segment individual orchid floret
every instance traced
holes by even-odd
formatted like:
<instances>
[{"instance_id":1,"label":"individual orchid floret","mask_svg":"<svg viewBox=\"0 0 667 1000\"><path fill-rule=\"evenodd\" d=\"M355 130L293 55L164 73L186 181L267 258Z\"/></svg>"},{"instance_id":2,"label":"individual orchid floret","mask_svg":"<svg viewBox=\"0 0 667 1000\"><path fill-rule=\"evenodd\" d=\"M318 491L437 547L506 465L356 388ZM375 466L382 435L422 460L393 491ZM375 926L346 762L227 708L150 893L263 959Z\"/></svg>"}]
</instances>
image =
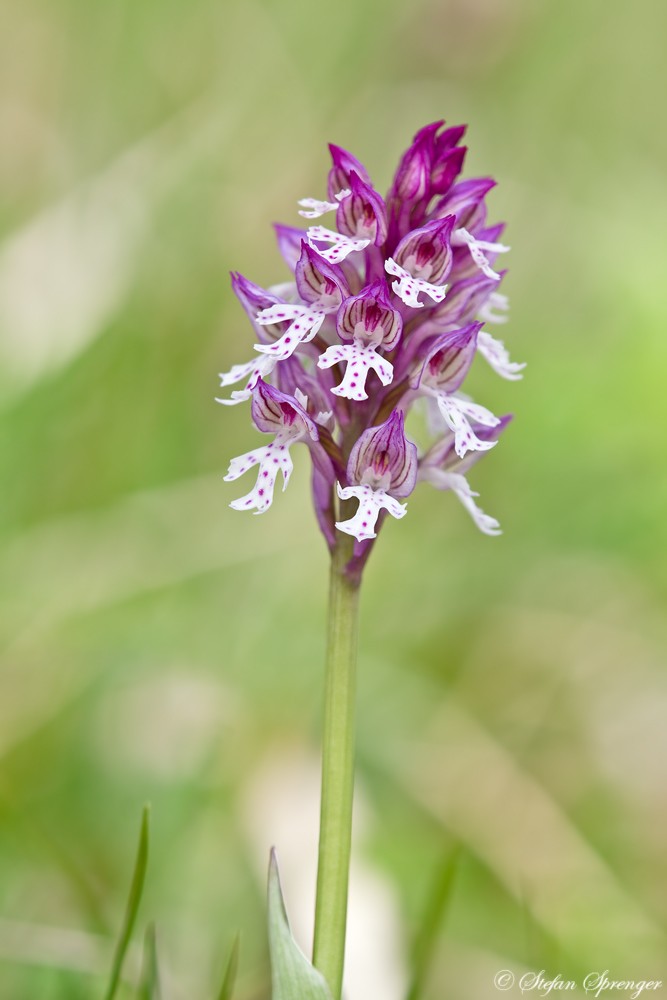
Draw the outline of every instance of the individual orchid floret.
<instances>
[{"instance_id":1,"label":"individual orchid floret","mask_svg":"<svg viewBox=\"0 0 667 1000\"><path fill-rule=\"evenodd\" d=\"M362 250L369 245L371 239L351 239L346 236L320 226L313 226L308 229L308 240L311 247L317 251L319 255L332 264L337 264L346 258L350 253ZM317 242L322 242L334 244L327 249L320 249L313 244Z\"/></svg>"},{"instance_id":2,"label":"individual orchid floret","mask_svg":"<svg viewBox=\"0 0 667 1000\"><path fill-rule=\"evenodd\" d=\"M425 226L410 233L399 243L394 256L386 261L385 268L388 272L397 276L400 280L392 285L394 291L406 305L419 309L424 305L418 298L420 292L425 292L436 302L441 302L446 296L446 287L442 283L451 270L453 256L450 241L450 236L455 216L450 216L444 219L429 222Z\"/></svg>"},{"instance_id":3,"label":"individual orchid floret","mask_svg":"<svg viewBox=\"0 0 667 1000\"><path fill-rule=\"evenodd\" d=\"M312 198L305 198L298 201L298 204L307 209L307 211L299 210L298 214L305 218L314 219L337 209L340 201L345 198L351 193L349 189L344 189L335 194L336 202L322 201Z\"/></svg>"},{"instance_id":4,"label":"individual orchid floret","mask_svg":"<svg viewBox=\"0 0 667 1000\"><path fill-rule=\"evenodd\" d=\"M500 309L502 314L509 310L509 300L507 296L497 292L492 292L483 304L478 310L477 314L480 320L493 324L505 324L508 320L508 316L494 313L493 309Z\"/></svg>"},{"instance_id":5,"label":"individual orchid floret","mask_svg":"<svg viewBox=\"0 0 667 1000\"><path fill-rule=\"evenodd\" d=\"M508 252L511 248L500 243L478 240L464 228L457 228L451 235L451 245L457 247L467 245L475 263L485 275L496 280L500 280L502 276L493 270L483 251L494 253L501 253Z\"/></svg>"},{"instance_id":6,"label":"individual orchid floret","mask_svg":"<svg viewBox=\"0 0 667 1000\"><path fill-rule=\"evenodd\" d=\"M446 296L447 286L434 286L426 281L414 277L407 271L396 263L393 258L388 258L385 264L385 270L400 279L392 283L392 289L405 304L413 308L423 308L424 303L419 300L419 293L426 293L436 302L442 302Z\"/></svg>"},{"instance_id":7,"label":"individual orchid floret","mask_svg":"<svg viewBox=\"0 0 667 1000\"><path fill-rule=\"evenodd\" d=\"M364 182L354 170L350 174L351 190L348 197L341 199L337 209L336 223L339 232L351 238L373 242L377 246L382 246L387 239L387 211L384 201L371 185Z\"/></svg>"},{"instance_id":8,"label":"individual orchid floret","mask_svg":"<svg viewBox=\"0 0 667 1000\"><path fill-rule=\"evenodd\" d=\"M279 471L283 472L283 491L287 487L293 467L289 447L308 436L314 441L318 440L318 431L316 425L296 398L280 392L260 379L253 390L252 417L257 428L264 433L275 433L274 441L267 446L259 448L233 459L230 463L225 481L234 481L255 465L259 465L258 477L254 489L245 496L232 502L230 506L237 510L249 510L257 507L255 513L263 513L271 506L276 478Z\"/></svg>"},{"instance_id":9,"label":"individual orchid floret","mask_svg":"<svg viewBox=\"0 0 667 1000\"><path fill-rule=\"evenodd\" d=\"M336 196L347 190L351 189L351 175L354 171L364 183L371 185L371 179L363 164L351 154L342 148L329 143L329 149L332 157L333 165L328 176L328 200L333 203Z\"/></svg>"},{"instance_id":10,"label":"individual orchid floret","mask_svg":"<svg viewBox=\"0 0 667 1000\"><path fill-rule=\"evenodd\" d=\"M523 379L521 371L526 367L526 363L511 362L509 354L502 341L497 340L485 331L479 331L477 347L479 352L502 378L512 381Z\"/></svg>"},{"instance_id":11,"label":"individual orchid floret","mask_svg":"<svg viewBox=\"0 0 667 1000\"><path fill-rule=\"evenodd\" d=\"M291 324L281 338L275 343L254 345L256 350L279 360L284 360L292 355L300 344L309 342L317 335L326 315L337 311L343 299L349 292L343 271L326 261L303 241L301 256L296 266L295 274L298 291L306 305L280 302L258 314L257 322L263 325L292 320Z\"/></svg>"},{"instance_id":12,"label":"individual orchid floret","mask_svg":"<svg viewBox=\"0 0 667 1000\"><path fill-rule=\"evenodd\" d=\"M345 501L354 497L359 500L358 510L350 520L335 523L338 529L355 537L359 542L376 537L375 528L380 511L385 509L396 518L401 518L405 515L407 505L398 503L395 498L407 497L415 487L418 463L416 446L405 438L403 413L395 409L383 424L366 430L357 441L353 448L348 462L347 478L354 485L344 488L338 487L338 496Z\"/></svg>"},{"instance_id":13,"label":"individual orchid floret","mask_svg":"<svg viewBox=\"0 0 667 1000\"><path fill-rule=\"evenodd\" d=\"M429 351L420 370L413 379L412 386L422 394L434 397L437 401L440 412L447 425L455 434L455 451L462 458L468 450L487 450L495 446L496 441L483 440L476 435L471 426L470 420L485 426L494 427L500 423L499 419L486 408L463 397L454 394L464 380L475 353L481 324L474 323L462 329L445 333L436 338Z\"/></svg>"},{"instance_id":14,"label":"individual orchid floret","mask_svg":"<svg viewBox=\"0 0 667 1000\"><path fill-rule=\"evenodd\" d=\"M451 270L453 256L450 241L454 219L453 215L440 220L435 220L412 232L402 239L394 253L394 261L414 278L436 285L442 284Z\"/></svg>"},{"instance_id":15,"label":"individual orchid floret","mask_svg":"<svg viewBox=\"0 0 667 1000\"><path fill-rule=\"evenodd\" d=\"M376 353L376 349L393 350L400 338L403 324L401 315L391 306L386 285L383 280L378 280L369 285L360 295L348 298L341 306L337 315L337 331L344 344L330 346L318 360L318 367L326 369L340 362L347 362L347 367L343 381L330 391L336 395L359 401L368 399L365 389L366 380L369 370L374 369L383 385L389 385L393 378L393 365Z\"/></svg>"}]
</instances>

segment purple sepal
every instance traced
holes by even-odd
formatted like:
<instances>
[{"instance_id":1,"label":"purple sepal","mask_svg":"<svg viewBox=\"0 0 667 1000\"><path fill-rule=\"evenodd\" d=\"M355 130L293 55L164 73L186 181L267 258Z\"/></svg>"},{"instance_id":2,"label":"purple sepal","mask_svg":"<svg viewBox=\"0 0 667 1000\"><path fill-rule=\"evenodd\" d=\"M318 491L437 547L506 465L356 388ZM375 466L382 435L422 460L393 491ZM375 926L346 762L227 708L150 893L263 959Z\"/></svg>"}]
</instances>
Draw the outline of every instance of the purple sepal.
<instances>
[{"instance_id":1,"label":"purple sepal","mask_svg":"<svg viewBox=\"0 0 667 1000\"><path fill-rule=\"evenodd\" d=\"M334 201L336 195L342 190L351 189L351 174L353 170L365 184L371 185L371 179L363 164L351 154L342 148L329 143L329 149L332 157L333 165L328 176L328 197L330 202Z\"/></svg>"},{"instance_id":2,"label":"purple sepal","mask_svg":"<svg viewBox=\"0 0 667 1000\"><path fill-rule=\"evenodd\" d=\"M301 255L301 246L302 242L306 237L307 231L301 228L288 226L277 223L274 223L278 247L280 253L292 273L294 273L296 265Z\"/></svg>"},{"instance_id":3,"label":"purple sepal","mask_svg":"<svg viewBox=\"0 0 667 1000\"><path fill-rule=\"evenodd\" d=\"M432 218L442 218L447 215L454 214L456 218L456 227L467 227L471 214L483 200L487 193L496 185L496 181L491 178L477 178L460 182L452 187L449 191L436 205L434 209L430 214Z\"/></svg>"},{"instance_id":4,"label":"purple sepal","mask_svg":"<svg viewBox=\"0 0 667 1000\"><path fill-rule=\"evenodd\" d=\"M348 285L343 271L339 265L331 264L324 259L304 241L302 240L300 257L296 265L295 275L297 287L300 295L304 302L315 305L319 305L331 311L339 306L344 298L350 294Z\"/></svg>"},{"instance_id":5,"label":"purple sepal","mask_svg":"<svg viewBox=\"0 0 667 1000\"><path fill-rule=\"evenodd\" d=\"M308 433L311 439L315 442L320 438L316 424L294 397L281 392L264 381L260 378L253 390L251 409L252 418L257 428L263 433L272 433L277 434L282 430L292 428L296 423L300 423L303 431Z\"/></svg>"},{"instance_id":6,"label":"purple sepal","mask_svg":"<svg viewBox=\"0 0 667 1000\"><path fill-rule=\"evenodd\" d=\"M446 299L432 310L428 320L429 328L435 333L435 328L459 322L471 322L492 291L496 291L500 283L478 271L473 277L458 281L449 289ZM498 273L503 277L507 271L503 271Z\"/></svg>"},{"instance_id":7,"label":"purple sepal","mask_svg":"<svg viewBox=\"0 0 667 1000\"><path fill-rule=\"evenodd\" d=\"M387 285L382 278L369 285L358 295L347 298L341 305L336 316L336 329L341 340L350 341L357 335L358 324L362 324L368 339L388 351L393 349L399 341L403 327L403 321L400 313L391 306Z\"/></svg>"},{"instance_id":8,"label":"purple sepal","mask_svg":"<svg viewBox=\"0 0 667 1000\"><path fill-rule=\"evenodd\" d=\"M419 466L436 466L448 472L454 472L465 475L468 470L488 452L484 451L468 451L462 460L455 452L455 436L453 432L449 432L436 441L420 460ZM493 427L485 426L472 421L471 425L476 436L483 441L496 441L513 419L513 414L506 414L500 418L499 423Z\"/></svg>"},{"instance_id":9,"label":"purple sepal","mask_svg":"<svg viewBox=\"0 0 667 1000\"><path fill-rule=\"evenodd\" d=\"M455 217L451 215L441 220L434 220L408 234L399 244L394 255L395 262L407 270L413 277L421 279L435 285L442 284L449 273L452 265L453 256L450 239Z\"/></svg>"},{"instance_id":10,"label":"purple sepal","mask_svg":"<svg viewBox=\"0 0 667 1000\"><path fill-rule=\"evenodd\" d=\"M395 497L406 497L413 491L416 481L418 463L416 446L405 438L403 413L396 408L383 424L368 429L359 437L350 454L347 471L349 483L368 485L375 489L381 489Z\"/></svg>"},{"instance_id":11,"label":"purple sepal","mask_svg":"<svg viewBox=\"0 0 667 1000\"><path fill-rule=\"evenodd\" d=\"M443 155L433 167L431 172L430 189L430 195L444 194L450 189L454 181L463 168L463 164L467 151L467 146L453 148Z\"/></svg>"},{"instance_id":12,"label":"purple sepal","mask_svg":"<svg viewBox=\"0 0 667 1000\"><path fill-rule=\"evenodd\" d=\"M350 188L352 193L340 201L336 216L337 229L340 233L355 239L370 239L379 247L386 241L388 228L386 204L380 195L360 178L356 171L350 173Z\"/></svg>"},{"instance_id":13,"label":"purple sepal","mask_svg":"<svg viewBox=\"0 0 667 1000\"><path fill-rule=\"evenodd\" d=\"M465 134L467 127L466 125L462 125L448 128L439 135L435 137L434 150L434 163L437 164L453 147L457 146L460 140Z\"/></svg>"},{"instance_id":14,"label":"purple sepal","mask_svg":"<svg viewBox=\"0 0 667 1000\"><path fill-rule=\"evenodd\" d=\"M484 323L480 322L474 322L468 326L439 335L431 345L421 367L410 380L410 386L414 389L419 388L422 379L428 377L428 384L447 393L454 393L462 384L475 356L478 334Z\"/></svg>"},{"instance_id":15,"label":"purple sepal","mask_svg":"<svg viewBox=\"0 0 667 1000\"><path fill-rule=\"evenodd\" d=\"M261 310L282 302L280 298L250 281L238 272L230 272L231 276L232 288L241 303L251 322L257 336L261 343L270 343L281 336L286 327L286 323L279 323L269 326L265 326L256 322L257 315Z\"/></svg>"}]
</instances>

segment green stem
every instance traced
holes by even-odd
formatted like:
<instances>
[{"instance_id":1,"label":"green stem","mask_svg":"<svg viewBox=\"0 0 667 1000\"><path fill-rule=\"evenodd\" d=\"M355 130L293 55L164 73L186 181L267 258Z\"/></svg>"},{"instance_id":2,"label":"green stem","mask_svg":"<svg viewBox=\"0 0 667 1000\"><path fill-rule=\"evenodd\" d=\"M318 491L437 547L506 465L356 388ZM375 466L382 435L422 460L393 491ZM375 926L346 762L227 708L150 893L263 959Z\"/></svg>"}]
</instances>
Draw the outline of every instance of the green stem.
<instances>
[{"instance_id":1,"label":"green stem","mask_svg":"<svg viewBox=\"0 0 667 1000\"><path fill-rule=\"evenodd\" d=\"M323 738L321 811L313 963L321 971L328 983L334 1000L340 1000L344 960L354 778L354 731L359 581L350 579L343 570L353 555L354 539L337 531L337 543L332 556L328 621Z\"/></svg>"}]
</instances>

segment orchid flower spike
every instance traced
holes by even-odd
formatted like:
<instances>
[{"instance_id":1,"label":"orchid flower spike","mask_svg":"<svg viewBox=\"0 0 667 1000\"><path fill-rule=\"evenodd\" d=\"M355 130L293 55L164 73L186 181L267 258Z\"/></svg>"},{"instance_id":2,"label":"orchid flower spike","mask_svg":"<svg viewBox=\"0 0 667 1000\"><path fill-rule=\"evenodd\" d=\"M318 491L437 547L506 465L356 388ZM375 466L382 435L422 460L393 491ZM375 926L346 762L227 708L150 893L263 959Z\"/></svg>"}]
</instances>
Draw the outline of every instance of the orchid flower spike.
<instances>
[{"instance_id":1,"label":"orchid flower spike","mask_svg":"<svg viewBox=\"0 0 667 1000\"><path fill-rule=\"evenodd\" d=\"M332 161L324 199L302 198L299 215L311 222L330 212L330 229L316 222L307 228L277 224L274 231L287 272L266 290L238 273L231 276L234 291L255 332L256 357L221 374L222 387L238 385L221 403L234 406L250 399L255 428L274 435L273 442L232 460L226 479L232 481L256 465L259 479L250 494L232 502L233 508L263 512L270 506L279 469L286 487L292 468L290 445L306 443L313 465L312 492L318 523L332 551L344 533L355 537L354 573L359 573L387 513L401 519L417 479L456 494L483 533L498 534L498 523L475 505L476 494L465 477L468 468L495 445L507 422L465 394L464 381L478 353L506 381L521 380L525 364L512 361L505 344L484 329L507 320L508 300L499 290L506 272L494 270L496 256L510 249L499 241L504 226L487 223L486 196L496 183L489 176L460 180L466 154L463 126L447 127L439 120L421 129L403 156L386 198L376 191L365 165L341 146L330 145ZM406 438L404 420L414 400L426 398L435 439L418 463L416 446ZM347 516L346 502L357 499L357 512ZM339 498L346 513L335 514Z\"/></svg>"}]
</instances>

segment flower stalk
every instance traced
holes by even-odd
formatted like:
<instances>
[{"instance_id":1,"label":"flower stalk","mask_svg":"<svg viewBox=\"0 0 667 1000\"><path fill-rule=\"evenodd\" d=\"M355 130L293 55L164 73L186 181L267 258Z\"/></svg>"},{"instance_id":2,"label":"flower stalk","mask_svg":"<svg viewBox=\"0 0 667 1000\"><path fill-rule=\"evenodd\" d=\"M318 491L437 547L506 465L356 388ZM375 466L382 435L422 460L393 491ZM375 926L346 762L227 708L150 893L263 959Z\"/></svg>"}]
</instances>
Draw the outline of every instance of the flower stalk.
<instances>
[{"instance_id":1,"label":"flower stalk","mask_svg":"<svg viewBox=\"0 0 667 1000\"><path fill-rule=\"evenodd\" d=\"M332 551L326 661L322 763L322 787L313 964L325 976L334 1000L340 999L344 961L354 782L354 736L359 592L360 576L346 573L346 568L353 556L354 538L339 531Z\"/></svg>"}]
</instances>

